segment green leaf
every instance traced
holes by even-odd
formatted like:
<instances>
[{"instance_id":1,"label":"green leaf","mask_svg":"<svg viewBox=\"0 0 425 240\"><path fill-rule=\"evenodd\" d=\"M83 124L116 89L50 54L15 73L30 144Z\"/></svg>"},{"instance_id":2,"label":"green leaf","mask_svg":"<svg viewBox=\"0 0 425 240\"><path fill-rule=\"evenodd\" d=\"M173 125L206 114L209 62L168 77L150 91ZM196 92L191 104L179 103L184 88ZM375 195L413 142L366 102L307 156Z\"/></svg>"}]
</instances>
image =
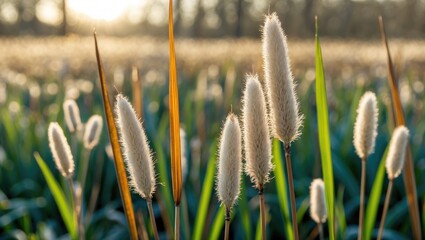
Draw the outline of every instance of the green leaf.
<instances>
[{"instance_id":1,"label":"green leaf","mask_svg":"<svg viewBox=\"0 0 425 240\"><path fill-rule=\"evenodd\" d=\"M280 141L274 138L273 145L273 156L275 167L274 172L276 179L276 186L279 203L282 216L285 223L285 229L286 239L294 239L292 226L291 221L289 215L289 203L287 191L287 186L286 177L283 169L284 167L282 161L282 150L280 145Z\"/></svg>"},{"instance_id":2,"label":"green leaf","mask_svg":"<svg viewBox=\"0 0 425 240\"><path fill-rule=\"evenodd\" d=\"M385 161L389 147L388 145L382 158L378 168L372 188L370 192L365 215L364 233L364 239L371 239L373 230L375 225L376 221L377 214L380 202L382 190L384 186L385 174Z\"/></svg>"},{"instance_id":3,"label":"green leaf","mask_svg":"<svg viewBox=\"0 0 425 240\"><path fill-rule=\"evenodd\" d=\"M214 179L216 167L216 158L215 154L217 145L215 142L212 146L210 153L212 153L208 163L207 170L202 189L202 194L201 194L199 206L197 212L193 234L193 239L197 240L202 238L202 234L205 226L205 222L209 206L209 204L214 186Z\"/></svg>"},{"instance_id":4,"label":"green leaf","mask_svg":"<svg viewBox=\"0 0 425 240\"><path fill-rule=\"evenodd\" d=\"M65 195L61 188L59 184L55 179L53 175L47 165L41 157L38 152L34 152L34 156L36 161L40 168L46 181L56 203L58 207L60 213L67 229L74 240L76 237L76 225L73 219L73 212L71 208L66 200Z\"/></svg>"},{"instance_id":5,"label":"green leaf","mask_svg":"<svg viewBox=\"0 0 425 240\"><path fill-rule=\"evenodd\" d=\"M321 155L322 169L325 186L326 198L328 212L329 230L329 236L331 240L335 239L334 220L334 182L332 162L330 138L329 128L328 111L326 88L324 73L322 56L319 38L318 35L318 30L317 17L316 20L316 34L315 38L316 42L316 51L315 55L316 69L316 102L317 110L318 128L320 151Z\"/></svg>"},{"instance_id":6,"label":"green leaf","mask_svg":"<svg viewBox=\"0 0 425 240\"><path fill-rule=\"evenodd\" d=\"M215 217L215 219L212 226L210 234L208 239L211 240L219 239L220 235L222 231L225 220L225 207L223 206L221 206Z\"/></svg>"}]
</instances>

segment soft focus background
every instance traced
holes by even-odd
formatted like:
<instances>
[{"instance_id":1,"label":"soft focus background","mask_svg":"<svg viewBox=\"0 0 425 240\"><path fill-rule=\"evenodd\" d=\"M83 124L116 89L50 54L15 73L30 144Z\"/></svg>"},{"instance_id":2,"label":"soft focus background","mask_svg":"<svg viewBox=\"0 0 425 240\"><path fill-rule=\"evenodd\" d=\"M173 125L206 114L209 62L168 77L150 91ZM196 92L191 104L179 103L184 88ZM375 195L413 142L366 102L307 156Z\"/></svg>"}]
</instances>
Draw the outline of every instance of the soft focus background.
<instances>
[{"instance_id":1,"label":"soft focus background","mask_svg":"<svg viewBox=\"0 0 425 240\"><path fill-rule=\"evenodd\" d=\"M255 72L263 79L260 36L264 15L276 11L289 38L289 51L302 113L306 116L301 138L293 144L293 163L300 235L302 239L316 239L315 225L308 215L309 183L321 175L315 100L314 41L314 16L318 15L327 85L332 149L334 165L338 234L342 239L356 239L357 232L361 162L355 154L351 139L358 100L366 90L374 91L378 95L380 113L378 136L375 152L367 162L366 197L370 192L378 165L389 139L393 124L384 47L380 41L377 18L381 15L385 18L408 127L410 131L422 224L425 229L425 147L425 96L425 40L425 0L390 0L370 1L328 0L321 1L305 0L256 1L252 0L174 0L177 66L179 84L181 124L186 133L187 174L185 178L182 214L182 239L191 239L195 228L201 229L202 239L223 237L216 224L225 220L213 189L217 141L225 118L230 109L240 116L240 99L245 80L245 74ZM161 185L153 202L161 239L170 238L173 220L169 166L168 93L168 0L0 0L0 239L69 239L68 233L40 169L34 159L33 152L38 151L60 183L61 178L53 163L47 139L47 125L58 120L69 140L71 136L65 125L62 106L65 99L75 99L80 107L82 121L86 122L91 115L103 113L92 34L95 27L111 95L122 93L132 99L134 87L142 88L143 95L143 122L157 162ZM128 239L127 224L123 212L113 165L105 150L109 141L105 126L99 144L89 155L89 173L84 191L85 212L92 206L94 213L86 218L87 239ZM259 207L257 193L244 175L242 195L235 210L230 232L234 239L254 239L258 234ZM387 239L412 239L403 181L396 179L387 220ZM269 210L269 239L285 239L284 222L276 190L276 181L273 177L265 189L266 204ZM133 193L136 214L145 220L138 225L151 234L145 201ZM83 147L80 142L73 152L78 168L85 157ZM138 70L142 85L134 86L131 74L134 65ZM90 205L93 193L98 191L98 200ZM377 217L379 221L384 199L383 194ZM205 220L198 213L206 210Z\"/></svg>"}]
</instances>

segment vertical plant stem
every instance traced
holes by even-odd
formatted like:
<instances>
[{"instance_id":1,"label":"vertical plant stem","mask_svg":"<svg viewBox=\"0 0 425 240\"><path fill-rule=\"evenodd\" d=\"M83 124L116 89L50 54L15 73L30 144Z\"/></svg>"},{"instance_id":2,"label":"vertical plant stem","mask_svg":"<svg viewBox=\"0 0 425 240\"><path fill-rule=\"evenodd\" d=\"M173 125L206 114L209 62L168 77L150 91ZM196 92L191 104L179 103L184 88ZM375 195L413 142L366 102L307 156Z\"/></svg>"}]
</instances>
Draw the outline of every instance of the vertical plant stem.
<instances>
[{"instance_id":1,"label":"vertical plant stem","mask_svg":"<svg viewBox=\"0 0 425 240\"><path fill-rule=\"evenodd\" d=\"M320 239L320 240L324 240L324 237L323 234L324 236L323 231L323 224L322 223L318 223L318 228Z\"/></svg>"},{"instance_id":2,"label":"vertical plant stem","mask_svg":"<svg viewBox=\"0 0 425 240\"><path fill-rule=\"evenodd\" d=\"M74 215L73 213L74 222L76 223L77 231L79 236L78 239L84 239L84 235L81 230L79 211L77 209L77 198L75 193L74 186L72 178L68 178L70 179L67 179L68 185L72 196L71 201L71 206L73 210Z\"/></svg>"},{"instance_id":3,"label":"vertical plant stem","mask_svg":"<svg viewBox=\"0 0 425 240\"><path fill-rule=\"evenodd\" d=\"M229 235L230 223L230 210L227 206L226 208L225 219L225 234L224 239L227 240L229 239Z\"/></svg>"},{"instance_id":4,"label":"vertical plant stem","mask_svg":"<svg viewBox=\"0 0 425 240\"><path fill-rule=\"evenodd\" d=\"M365 190L366 170L366 157L365 157L360 161L362 162L361 179L360 201L359 219L358 236L358 240L359 240L363 239L363 235L364 215L364 200Z\"/></svg>"},{"instance_id":5,"label":"vertical plant stem","mask_svg":"<svg viewBox=\"0 0 425 240\"><path fill-rule=\"evenodd\" d=\"M175 235L174 239L177 240L181 239L180 238L180 209L179 205L176 205L175 208Z\"/></svg>"},{"instance_id":6,"label":"vertical plant stem","mask_svg":"<svg viewBox=\"0 0 425 240\"><path fill-rule=\"evenodd\" d=\"M159 239L158 234L155 218L153 211L152 202L152 200L151 199L147 199L147 201L148 209L151 221L152 227L154 234L154 239L157 240Z\"/></svg>"},{"instance_id":7,"label":"vertical plant stem","mask_svg":"<svg viewBox=\"0 0 425 240\"><path fill-rule=\"evenodd\" d=\"M264 196L263 190L264 190L262 185L261 185L259 190L260 206L261 223L262 229L262 239L265 240L266 238L266 219L265 215L266 215L265 211Z\"/></svg>"},{"instance_id":8,"label":"vertical plant stem","mask_svg":"<svg viewBox=\"0 0 425 240\"><path fill-rule=\"evenodd\" d=\"M379 229L378 238L376 239L381 240L382 238L384 227L384 225L388 209L389 205L390 198L393 184L393 180L390 180L389 182L387 191L384 205L384 209L383 212Z\"/></svg>"},{"instance_id":9,"label":"vertical plant stem","mask_svg":"<svg viewBox=\"0 0 425 240\"><path fill-rule=\"evenodd\" d=\"M296 207L295 196L293 178L291 162L291 147L289 143L284 144L286 163L288 175L288 182L290 195L291 205L291 213L294 236L294 240L299 240L298 227L296 212Z\"/></svg>"},{"instance_id":10,"label":"vertical plant stem","mask_svg":"<svg viewBox=\"0 0 425 240\"><path fill-rule=\"evenodd\" d=\"M97 170L95 171L94 182L92 186L91 195L90 197L88 209L86 215L86 222L90 222L91 217L95 209L100 190L100 188L102 176L104 162L104 158L97 158L96 165Z\"/></svg>"},{"instance_id":11,"label":"vertical plant stem","mask_svg":"<svg viewBox=\"0 0 425 240\"><path fill-rule=\"evenodd\" d=\"M81 160L80 178L80 182L82 190L83 192L85 188L85 183L88 169L89 163L90 158L91 150L85 149L84 147L83 153L83 157L81 158L82 162Z\"/></svg>"}]
</instances>

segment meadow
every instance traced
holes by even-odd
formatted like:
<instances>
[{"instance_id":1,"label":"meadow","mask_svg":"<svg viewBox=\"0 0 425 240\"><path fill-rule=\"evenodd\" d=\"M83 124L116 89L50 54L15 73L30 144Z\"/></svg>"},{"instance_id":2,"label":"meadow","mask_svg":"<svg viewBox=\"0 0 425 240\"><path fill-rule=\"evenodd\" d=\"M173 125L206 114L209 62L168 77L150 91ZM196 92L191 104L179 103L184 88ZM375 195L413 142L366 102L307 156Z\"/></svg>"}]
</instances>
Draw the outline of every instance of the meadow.
<instances>
[{"instance_id":1,"label":"meadow","mask_svg":"<svg viewBox=\"0 0 425 240\"><path fill-rule=\"evenodd\" d=\"M94 114L104 115L92 37L71 36L66 38L20 38L0 39L0 203L0 239L66 239L70 237L51 192L33 154L38 151L56 180L66 189L66 185L55 167L48 144L47 129L50 122L57 121L64 129L68 139L73 138L65 126L62 104L67 99L73 99L78 103L83 123ZM262 82L263 76L260 41L249 39L192 40L176 39L176 50L181 126L186 133L184 149L187 157L187 174L183 176L181 231L182 239L222 239L224 214L214 191L218 141L223 122L230 111L240 116L242 106L241 99L246 74L256 72ZM353 128L360 97L367 91L375 92L378 99L379 116L378 134L374 153L367 159L366 188L366 200L370 195L382 157L389 142L394 125L385 51L378 38L370 41L354 41L321 39L327 90L330 138L335 182L335 204L337 239L357 239L361 161L356 155L353 144ZM173 237L173 207L169 160L170 156L168 100L168 41L148 38L122 38L105 37L99 34L98 38L110 95L121 93L133 100L134 88L142 88L142 120L153 151L159 182L153 201L153 208L161 240ZM300 239L318 239L316 226L309 216L309 186L312 180L322 175L321 169L315 94L315 45L313 40L289 39L289 53L304 121L300 138L292 144L294 183ZM72 148L78 171L84 158L89 161L87 181L83 190L86 239L128 239L129 233L121 201L113 163L106 150L109 140L105 123L99 144L89 153L84 148L80 138ZM425 96L425 74L423 70L425 55L418 49L425 49L425 42L406 40L391 40L390 46L393 53L400 93L410 137L422 226L425 232ZM282 144L273 140L273 170L270 183L265 186L268 239L284 239L289 237L286 222L291 218L283 206L289 202L282 195L276 172L284 170ZM243 175L241 193L238 203L233 209L230 235L232 239L261 239L258 196L247 176ZM413 239L403 179L398 177L395 182L385 227L385 239ZM148 212L143 199L132 193L135 212L141 236L152 236ZM372 227L372 235L376 237L385 196L386 182L385 177L375 223ZM135 87L132 81L133 64L139 69L141 85Z\"/></svg>"}]
</instances>

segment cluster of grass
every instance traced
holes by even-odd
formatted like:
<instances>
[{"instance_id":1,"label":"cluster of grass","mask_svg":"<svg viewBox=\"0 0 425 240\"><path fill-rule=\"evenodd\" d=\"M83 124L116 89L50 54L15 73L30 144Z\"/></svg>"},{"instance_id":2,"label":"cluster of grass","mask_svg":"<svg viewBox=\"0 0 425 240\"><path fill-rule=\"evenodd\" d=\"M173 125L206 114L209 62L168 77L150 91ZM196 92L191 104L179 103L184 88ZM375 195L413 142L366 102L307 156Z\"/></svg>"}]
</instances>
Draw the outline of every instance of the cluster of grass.
<instances>
[{"instance_id":1,"label":"cluster of grass","mask_svg":"<svg viewBox=\"0 0 425 240\"><path fill-rule=\"evenodd\" d=\"M48 144L47 129L50 122L59 122L65 130L64 114L62 104L66 98L75 98L79 106L83 123L94 113L103 115L102 97L95 70L85 80L67 83L56 77L39 81L23 74L3 74L0 80L0 234L6 238L55 238L74 234L63 216L67 203L66 191L61 198L62 205L56 205L58 196L53 189L67 189L66 182L61 182L61 177L54 164ZM326 78L327 92L323 92L324 72L318 71L316 77L321 81L318 89L306 68L303 75L299 69L295 71L300 110L304 115L304 125L299 139L292 143L292 166L297 210L296 214L300 239L312 239L318 236L315 224L308 215L309 199L309 186L313 178L322 177L321 156L328 161L328 169L333 170L333 180L327 180L329 173L324 172L325 185L332 181L334 189L335 232L336 238L353 239L357 237L361 163L355 153L352 141L356 110L361 96L368 89L377 93L380 112L378 122L378 134L374 152L367 161L366 182L367 201L375 203L376 216L368 219L377 219L375 224L365 223L376 237L385 195L372 191L385 187L384 168L381 159L388 144L392 128L396 125L390 99L391 95L386 76L361 76L362 80L358 79L359 73L345 74ZM187 175L182 188L181 203L181 236L185 239L216 239L223 234L225 211L220 206L213 191L217 157L217 141L222 123L231 107L236 115L241 115L242 104L240 100L245 78L235 63L227 63L205 69L192 67L190 71L178 71L180 103L180 123L186 134ZM142 87L142 105L138 110L143 114L143 124L155 155L159 186L152 202L160 238L171 238L173 234L173 199L171 178L169 132L168 89L165 81L152 81ZM88 161L88 173L83 195L83 206L89 206L91 192L98 188L98 200L92 216L85 223L86 238L128 238L127 220L123 210L114 167L105 150L110 141L104 128L98 147L93 148ZM423 78L414 75L404 74L401 83L401 96L407 125L411 134L410 140L417 187L418 200L422 210L425 203L425 193L424 148L425 123L423 119L425 103ZM264 186L265 210L269 238L293 238L290 221L290 206L284 166L284 148L276 139L273 143L273 156L274 172L268 184ZM230 234L236 239L248 239L261 238L261 225L257 191L252 187L248 177L242 175L240 197L232 212ZM402 179L396 179L386 221L386 239L408 239L414 237L411 229L412 223L404 220L409 216L407 199ZM149 216L144 200L132 194L135 217L142 235L153 237L154 231L147 220ZM133 100L135 93L128 69L124 74L115 74L116 82L125 81L117 89ZM77 170L83 163L83 151L74 151ZM317 122L326 115L325 105L329 114L329 129L321 129L324 123ZM57 182L56 188L46 184L45 172L50 172L49 178ZM318 131L322 139L327 134L326 147L319 146ZM33 154L37 150L47 166L40 164L40 157L35 162ZM156 79L168 78L167 72L160 72ZM324 104L316 103L316 94L324 100ZM141 78L142 83L153 76L145 74ZM75 149L83 149L83 143L77 141ZM71 132L64 130L68 139L72 139ZM424 223L425 214L423 210L420 215ZM366 217L372 212L367 206ZM330 232L325 229L325 236L331 236ZM109 93L117 93L112 87Z\"/></svg>"}]
</instances>

